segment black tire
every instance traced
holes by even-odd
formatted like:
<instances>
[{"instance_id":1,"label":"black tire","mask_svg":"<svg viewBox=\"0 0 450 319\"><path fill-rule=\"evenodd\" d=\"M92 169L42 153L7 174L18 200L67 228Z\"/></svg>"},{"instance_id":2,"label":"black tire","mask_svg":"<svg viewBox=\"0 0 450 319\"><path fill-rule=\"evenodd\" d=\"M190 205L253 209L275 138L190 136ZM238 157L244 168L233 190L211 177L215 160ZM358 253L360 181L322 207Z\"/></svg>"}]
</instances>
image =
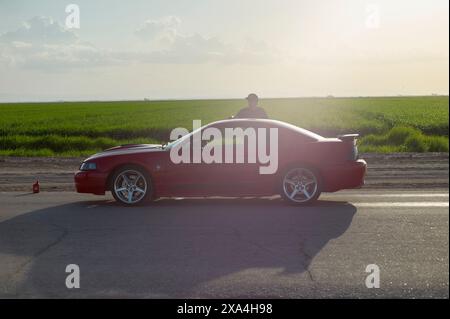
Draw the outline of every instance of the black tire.
<instances>
[{"instance_id":1,"label":"black tire","mask_svg":"<svg viewBox=\"0 0 450 319\"><path fill-rule=\"evenodd\" d=\"M315 202L321 194L322 181L319 172L313 168L301 165L296 165L288 168L281 174L280 187L280 196L290 204L300 206L309 205ZM295 171L303 171L305 175L305 179L300 178L292 184L287 182L286 180L292 181L291 179ZM316 184L307 184L314 180ZM293 197L294 191L297 191ZM306 183L306 176L308 180Z\"/></svg>"},{"instance_id":2,"label":"black tire","mask_svg":"<svg viewBox=\"0 0 450 319\"><path fill-rule=\"evenodd\" d=\"M111 180L111 192L115 200L119 203L125 206L136 206L152 199L153 195L153 184L150 176L146 170L136 165L126 165L117 169L113 174ZM127 177L130 183L125 182L124 175ZM131 191L131 202L128 196ZM122 191L118 191L122 188L127 188ZM135 176L136 181L131 178ZM130 185L134 183L136 184L134 186ZM125 185L129 184L129 187Z\"/></svg>"}]
</instances>

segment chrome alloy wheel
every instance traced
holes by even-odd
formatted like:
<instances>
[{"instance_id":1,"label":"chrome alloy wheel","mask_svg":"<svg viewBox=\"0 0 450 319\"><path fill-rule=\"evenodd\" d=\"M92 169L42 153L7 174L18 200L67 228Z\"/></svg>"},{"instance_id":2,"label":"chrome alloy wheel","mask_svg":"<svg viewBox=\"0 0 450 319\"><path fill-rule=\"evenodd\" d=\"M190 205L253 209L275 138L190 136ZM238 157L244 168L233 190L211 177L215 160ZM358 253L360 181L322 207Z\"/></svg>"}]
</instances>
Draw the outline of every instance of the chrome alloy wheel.
<instances>
[{"instance_id":1,"label":"chrome alloy wheel","mask_svg":"<svg viewBox=\"0 0 450 319\"><path fill-rule=\"evenodd\" d=\"M305 168L295 168L288 171L284 177L283 182L283 189L284 193L288 199L294 202L299 203L305 203L313 199L316 195L318 191L318 183L317 178L314 173L310 170Z\"/></svg>"},{"instance_id":2,"label":"chrome alloy wheel","mask_svg":"<svg viewBox=\"0 0 450 319\"><path fill-rule=\"evenodd\" d=\"M129 169L121 172L117 176L114 181L114 191L116 195L119 200L126 204L134 204L142 200L146 196L147 190L147 182L145 176L140 172L136 170Z\"/></svg>"}]
</instances>

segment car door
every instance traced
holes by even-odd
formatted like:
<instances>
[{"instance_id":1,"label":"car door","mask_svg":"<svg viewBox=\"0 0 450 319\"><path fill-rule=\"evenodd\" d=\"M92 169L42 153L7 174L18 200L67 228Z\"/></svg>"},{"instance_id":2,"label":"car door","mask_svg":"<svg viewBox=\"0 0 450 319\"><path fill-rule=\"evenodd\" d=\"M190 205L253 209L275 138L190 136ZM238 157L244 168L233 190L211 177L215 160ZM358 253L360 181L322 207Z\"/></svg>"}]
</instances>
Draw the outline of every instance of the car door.
<instances>
[{"instance_id":1,"label":"car door","mask_svg":"<svg viewBox=\"0 0 450 319\"><path fill-rule=\"evenodd\" d=\"M193 137L184 142L190 144L190 159L189 163L175 163L169 159L163 170L165 184L163 188L169 193L178 196L237 196L250 194L253 187L256 182L258 168L256 163L247 163L248 149L248 140L237 138L226 138L226 129L246 128L244 125L228 122L224 125L215 125L207 126L198 133L201 137L205 137L209 127L215 130L217 136L208 140L203 140L201 144L201 163L194 163L193 158L194 148ZM244 150L244 162L237 162L237 146ZM214 155L215 161L209 162L203 157L203 152ZM229 157L225 158L231 154L231 162Z\"/></svg>"}]
</instances>

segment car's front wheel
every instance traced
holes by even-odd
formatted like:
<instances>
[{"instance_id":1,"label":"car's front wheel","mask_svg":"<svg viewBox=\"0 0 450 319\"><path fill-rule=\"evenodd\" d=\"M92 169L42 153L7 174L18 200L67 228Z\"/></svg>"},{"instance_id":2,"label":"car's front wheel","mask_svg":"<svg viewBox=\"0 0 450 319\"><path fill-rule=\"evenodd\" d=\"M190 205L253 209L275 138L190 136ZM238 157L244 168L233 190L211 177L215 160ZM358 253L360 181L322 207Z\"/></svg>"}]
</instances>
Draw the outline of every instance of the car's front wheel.
<instances>
[{"instance_id":1,"label":"car's front wheel","mask_svg":"<svg viewBox=\"0 0 450 319\"><path fill-rule=\"evenodd\" d=\"M150 176L141 168L133 166L125 166L118 169L114 174L112 178L112 185L111 192L116 201L127 206L135 205L142 202L147 199L151 198L152 190L152 186Z\"/></svg>"},{"instance_id":2,"label":"car's front wheel","mask_svg":"<svg viewBox=\"0 0 450 319\"><path fill-rule=\"evenodd\" d=\"M298 166L300 167L294 167L286 170L282 177L281 186L281 196L290 203L298 205L304 205L309 204L317 200L321 192L320 177L316 170L310 168Z\"/></svg>"}]
</instances>

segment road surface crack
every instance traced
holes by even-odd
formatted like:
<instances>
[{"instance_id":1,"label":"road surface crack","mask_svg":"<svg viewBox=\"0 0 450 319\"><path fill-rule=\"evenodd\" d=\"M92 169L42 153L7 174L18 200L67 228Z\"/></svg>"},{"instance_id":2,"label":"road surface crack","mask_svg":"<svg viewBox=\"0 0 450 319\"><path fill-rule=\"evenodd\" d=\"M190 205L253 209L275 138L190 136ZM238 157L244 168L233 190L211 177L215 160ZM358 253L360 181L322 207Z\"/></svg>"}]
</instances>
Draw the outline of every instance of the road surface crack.
<instances>
[{"instance_id":1,"label":"road surface crack","mask_svg":"<svg viewBox=\"0 0 450 319\"><path fill-rule=\"evenodd\" d=\"M308 275L311 281L315 282L315 279L313 275L311 270L309 268L311 262L313 258L311 255L306 252L306 240L300 236L299 251L301 259L301 264L305 271Z\"/></svg>"},{"instance_id":2,"label":"road surface crack","mask_svg":"<svg viewBox=\"0 0 450 319\"><path fill-rule=\"evenodd\" d=\"M24 268L28 265L35 259L39 257L53 247L57 245L67 236L68 232L68 230L64 227L57 225L52 224L51 226L55 227L56 231L60 231L61 233L56 239L33 254L32 254L30 258L20 265L16 271L14 272L13 276L16 276L23 271Z\"/></svg>"},{"instance_id":3,"label":"road surface crack","mask_svg":"<svg viewBox=\"0 0 450 319\"><path fill-rule=\"evenodd\" d=\"M312 273L309 269L309 266L312 259L312 256L308 254L305 250L306 243L305 242L307 241L302 238L300 238L300 250L299 248L301 262L300 263L301 266L308 275L309 279L314 282L315 281L314 277ZM272 255L279 255L279 252L270 249L256 242L246 239L243 238L241 233L238 229L232 228L232 230L234 234L238 239L238 240L243 241L256 247L259 249L264 251ZM282 258L284 257L280 256L278 257Z\"/></svg>"}]
</instances>

